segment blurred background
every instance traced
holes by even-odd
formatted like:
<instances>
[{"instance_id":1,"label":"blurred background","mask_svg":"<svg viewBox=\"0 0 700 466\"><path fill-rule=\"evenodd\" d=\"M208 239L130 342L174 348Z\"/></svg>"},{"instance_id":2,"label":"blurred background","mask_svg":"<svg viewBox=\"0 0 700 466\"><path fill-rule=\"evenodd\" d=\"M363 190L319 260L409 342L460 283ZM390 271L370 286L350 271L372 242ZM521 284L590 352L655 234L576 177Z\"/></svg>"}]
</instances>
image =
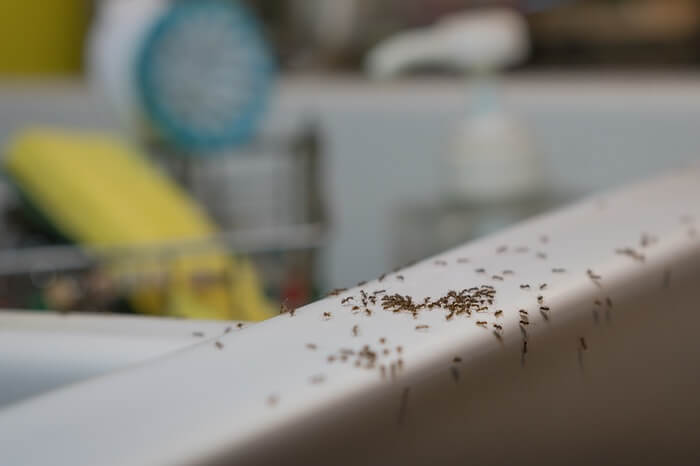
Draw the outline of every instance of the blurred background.
<instances>
[{"instance_id":1,"label":"blurred background","mask_svg":"<svg viewBox=\"0 0 700 466\"><path fill-rule=\"evenodd\" d=\"M0 308L11 309L143 313L197 318L257 320L306 303L336 287L345 287L478 237L586 194L698 160L697 124L700 118L700 0L339 0L170 0L0 0Z\"/></svg>"}]
</instances>

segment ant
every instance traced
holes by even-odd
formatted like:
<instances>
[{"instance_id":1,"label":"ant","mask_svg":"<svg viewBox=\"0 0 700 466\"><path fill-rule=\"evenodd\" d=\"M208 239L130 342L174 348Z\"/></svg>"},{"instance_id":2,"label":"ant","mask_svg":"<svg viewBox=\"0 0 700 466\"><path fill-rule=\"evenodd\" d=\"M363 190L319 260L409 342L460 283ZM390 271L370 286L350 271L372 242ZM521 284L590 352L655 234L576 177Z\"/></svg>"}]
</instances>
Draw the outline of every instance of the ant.
<instances>
[{"instance_id":1,"label":"ant","mask_svg":"<svg viewBox=\"0 0 700 466\"><path fill-rule=\"evenodd\" d=\"M397 423L402 426L405 418L408 398L410 392L410 388L406 386L403 390L401 395L399 411Z\"/></svg>"},{"instance_id":2,"label":"ant","mask_svg":"<svg viewBox=\"0 0 700 466\"><path fill-rule=\"evenodd\" d=\"M345 291L347 291L347 288L338 288L331 290L328 294L328 296L336 296Z\"/></svg>"},{"instance_id":3,"label":"ant","mask_svg":"<svg viewBox=\"0 0 700 466\"><path fill-rule=\"evenodd\" d=\"M318 375L312 376L310 379L310 383L315 384L319 384L325 381L325 376L320 374Z\"/></svg>"},{"instance_id":4,"label":"ant","mask_svg":"<svg viewBox=\"0 0 700 466\"><path fill-rule=\"evenodd\" d=\"M669 269L665 269L664 272L662 286L665 289L669 288L670 284L671 274L671 270Z\"/></svg>"},{"instance_id":5,"label":"ant","mask_svg":"<svg viewBox=\"0 0 700 466\"><path fill-rule=\"evenodd\" d=\"M289 314L291 318L295 315L296 309L288 305L288 300L286 299L281 303L280 308L280 314L290 313Z\"/></svg>"}]
</instances>

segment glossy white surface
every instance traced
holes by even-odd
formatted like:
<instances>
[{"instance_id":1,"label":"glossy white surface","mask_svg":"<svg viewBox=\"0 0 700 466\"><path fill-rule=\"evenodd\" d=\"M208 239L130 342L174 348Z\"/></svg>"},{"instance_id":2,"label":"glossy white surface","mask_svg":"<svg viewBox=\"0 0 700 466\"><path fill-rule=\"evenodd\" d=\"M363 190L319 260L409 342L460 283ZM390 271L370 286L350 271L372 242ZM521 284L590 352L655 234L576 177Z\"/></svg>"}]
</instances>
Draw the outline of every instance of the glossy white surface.
<instances>
[{"instance_id":1,"label":"glossy white surface","mask_svg":"<svg viewBox=\"0 0 700 466\"><path fill-rule=\"evenodd\" d=\"M182 320L136 316L36 313L0 311L0 409L5 406L68 384L151 360L221 334L227 326L236 328L234 323ZM192 332L201 332L203 336L195 336Z\"/></svg>"},{"instance_id":2,"label":"glossy white surface","mask_svg":"<svg viewBox=\"0 0 700 466\"><path fill-rule=\"evenodd\" d=\"M219 464L388 464L450 463L499 464L577 464L626 462L689 461L700 458L693 427L698 423L700 340L693 336L700 323L696 301L700 279L700 170L692 168L596 197L432 258L402 271L361 287L412 296L416 300L484 284L496 287L496 301L488 313L446 319L444 310L422 311L417 319L374 306L372 317L340 304L348 295L359 299L359 287L316 303L218 339L220 347L210 340L151 362L55 391L0 412L0 464L104 465ZM378 357L386 365L402 359L404 369L384 380L379 369L356 369L351 362L328 362L327 357L343 348L359 349L391 347L390 355ZM523 362L519 309L529 311L528 351ZM540 315L536 298L543 282L549 321ZM643 262L615 250L627 247L644 254ZM503 343L490 332L496 322L503 326ZM490 278L507 268L515 272L500 281ZM416 331L416 325L430 325L427 331ZM654 239L641 245L643 233ZM488 331L475 323L487 321ZM503 308L503 318L493 314Z\"/></svg>"}]
</instances>

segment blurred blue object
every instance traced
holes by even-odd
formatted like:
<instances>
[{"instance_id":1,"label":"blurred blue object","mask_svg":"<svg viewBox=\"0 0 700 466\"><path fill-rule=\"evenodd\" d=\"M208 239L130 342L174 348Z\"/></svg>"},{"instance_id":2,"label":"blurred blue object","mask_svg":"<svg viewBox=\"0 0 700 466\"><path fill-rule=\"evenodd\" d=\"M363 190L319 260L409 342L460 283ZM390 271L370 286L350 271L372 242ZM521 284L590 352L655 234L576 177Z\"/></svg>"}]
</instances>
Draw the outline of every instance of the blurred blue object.
<instances>
[{"instance_id":1,"label":"blurred blue object","mask_svg":"<svg viewBox=\"0 0 700 466\"><path fill-rule=\"evenodd\" d=\"M191 153L202 154L217 149L247 142L253 135L264 110L271 87L275 66L257 22L251 13L237 2L216 0L176 1L146 35L144 45L136 57L136 90L143 103L145 112L161 136L168 142Z\"/></svg>"},{"instance_id":2,"label":"blurred blue object","mask_svg":"<svg viewBox=\"0 0 700 466\"><path fill-rule=\"evenodd\" d=\"M566 3L570 3L574 0L523 0L522 2L524 6L525 11L530 12L534 12L543 10L557 6Z\"/></svg>"}]
</instances>

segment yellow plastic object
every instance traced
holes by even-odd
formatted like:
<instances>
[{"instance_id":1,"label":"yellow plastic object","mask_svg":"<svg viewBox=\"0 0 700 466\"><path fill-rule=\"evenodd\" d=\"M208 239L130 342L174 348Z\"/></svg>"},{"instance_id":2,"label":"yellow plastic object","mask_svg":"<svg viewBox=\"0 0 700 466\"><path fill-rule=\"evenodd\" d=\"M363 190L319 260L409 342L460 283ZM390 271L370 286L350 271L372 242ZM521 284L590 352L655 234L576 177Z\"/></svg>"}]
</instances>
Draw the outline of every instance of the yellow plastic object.
<instances>
[{"instance_id":1,"label":"yellow plastic object","mask_svg":"<svg viewBox=\"0 0 700 466\"><path fill-rule=\"evenodd\" d=\"M84 39L88 24L93 2L89 0L0 0L0 74L76 74L80 69Z\"/></svg>"},{"instance_id":2,"label":"yellow plastic object","mask_svg":"<svg viewBox=\"0 0 700 466\"><path fill-rule=\"evenodd\" d=\"M135 150L121 141L105 135L45 129L34 129L22 133L12 141L4 162L6 171L29 200L63 235L98 252L104 248L129 246L136 247L209 238L217 233L215 225L182 190L159 172ZM270 306L265 299L255 272L249 262L231 257L224 247L215 245L205 250L187 254L142 260L137 256L114 263L110 270L115 277L134 281L132 301L138 310L148 313L164 313L192 318L217 319L263 320L271 315Z\"/></svg>"}]
</instances>

